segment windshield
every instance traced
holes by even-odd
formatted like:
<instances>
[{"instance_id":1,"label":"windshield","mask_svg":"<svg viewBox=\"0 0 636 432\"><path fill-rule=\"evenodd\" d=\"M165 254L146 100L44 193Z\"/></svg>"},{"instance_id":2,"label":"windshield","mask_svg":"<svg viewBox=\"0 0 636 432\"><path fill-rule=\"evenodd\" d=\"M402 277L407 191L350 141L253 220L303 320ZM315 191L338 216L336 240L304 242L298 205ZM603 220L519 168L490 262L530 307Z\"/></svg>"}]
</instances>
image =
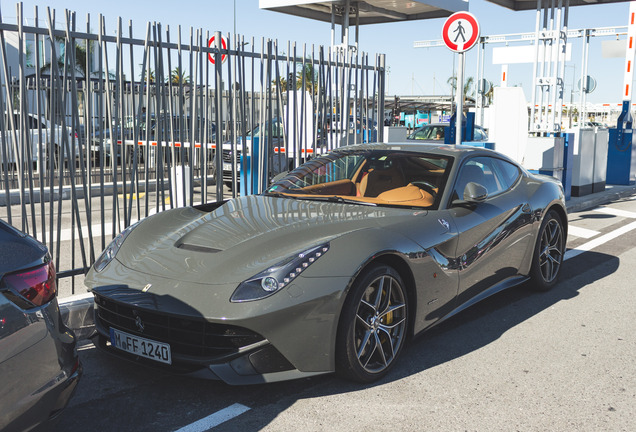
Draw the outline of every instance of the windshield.
<instances>
[{"instance_id":1,"label":"windshield","mask_svg":"<svg viewBox=\"0 0 636 432\"><path fill-rule=\"evenodd\" d=\"M310 161L290 172L266 190L265 194L301 199L327 200L341 202L351 202L371 205L437 208L439 199L444 190L453 158L438 155L414 152L387 150L339 150Z\"/></svg>"}]
</instances>

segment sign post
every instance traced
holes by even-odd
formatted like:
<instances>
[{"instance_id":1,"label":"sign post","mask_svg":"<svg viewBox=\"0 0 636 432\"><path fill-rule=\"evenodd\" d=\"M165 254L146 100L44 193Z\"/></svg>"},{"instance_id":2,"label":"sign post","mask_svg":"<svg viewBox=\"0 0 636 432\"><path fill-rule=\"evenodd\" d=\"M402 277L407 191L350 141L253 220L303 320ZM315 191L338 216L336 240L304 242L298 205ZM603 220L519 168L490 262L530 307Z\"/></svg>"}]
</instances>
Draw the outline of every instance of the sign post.
<instances>
[{"instance_id":1,"label":"sign post","mask_svg":"<svg viewBox=\"0 0 636 432\"><path fill-rule=\"evenodd\" d=\"M464 52L472 48L476 43L479 38L480 32L480 28L477 20L474 15L467 12L457 12L450 16L445 22L442 31L442 37L446 46L452 51L458 53L458 71L456 83L456 144L461 144L462 136L463 102L464 70Z\"/></svg>"},{"instance_id":2,"label":"sign post","mask_svg":"<svg viewBox=\"0 0 636 432\"><path fill-rule=\"evenodd\" d=\"M220 46L223 50L227 50L227 39L222 36L220 37L221 41ZM214 34L208 41L208 47L216 46L215 44L215 40L216 36ZM212 54L208 54L208 60L213 64L215 64L215 59L213 55ZM226 54L222 54L221 57L221 63L225 63L227 56Z\"/></svg>"}]
</instances>

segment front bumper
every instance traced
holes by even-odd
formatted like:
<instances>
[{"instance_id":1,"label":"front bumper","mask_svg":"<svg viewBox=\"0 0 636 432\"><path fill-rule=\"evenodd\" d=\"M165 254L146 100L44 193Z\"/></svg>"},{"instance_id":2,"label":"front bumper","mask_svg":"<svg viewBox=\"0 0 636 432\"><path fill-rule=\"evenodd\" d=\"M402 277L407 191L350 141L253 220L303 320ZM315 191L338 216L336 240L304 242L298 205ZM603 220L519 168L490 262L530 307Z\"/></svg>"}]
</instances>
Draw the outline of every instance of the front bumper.
<instances>
[{"instance_id":1,"label":"front bumper","mask_svg":"<svg viewBox=\"0 0 636 432\"><path fill-rule=\"evenodd\" d=\"M306 377L329 372L329 370L314 372L301 372L269 341L261 335L245 328L222 322L216 322L197 317L173 314L144 308L131 304L114 300L99 293L95 293L95 322L97 334L91 339L97 348L117 357L173 373L208 379L222 380L233 385L265 383ZM170 344L172 355L172 364L168 365L123 351L110 344L110 327L141 337ZM144 322L144 326L142 332L136 326L137 317Z\"/></svg>"}]
</instances>

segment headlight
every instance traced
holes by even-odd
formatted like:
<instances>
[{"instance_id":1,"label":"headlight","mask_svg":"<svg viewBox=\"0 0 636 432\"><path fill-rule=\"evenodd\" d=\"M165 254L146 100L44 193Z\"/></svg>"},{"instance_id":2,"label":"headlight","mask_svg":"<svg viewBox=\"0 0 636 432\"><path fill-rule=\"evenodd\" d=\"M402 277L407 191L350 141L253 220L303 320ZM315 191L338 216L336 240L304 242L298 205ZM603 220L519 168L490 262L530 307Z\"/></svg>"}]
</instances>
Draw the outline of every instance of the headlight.
<instances>
[{"instance_id":1,"label":"headlight","mask_svg":"<svg viewBox=\"0 0 636 432\"><path fill-rule=\"evenodd\" d=\"M140 220L134 224L128 227L116 236L96 261L94 264L94 267L97 272L101 272L115 257L117 253L122 245L124 241L130 233L140 222Z\"/></svg>"},{"instance_id":2,"label":"headlight","mask_svg":"<svg viewBox=\"0 0 636 432\"><path fill-rule=\"evenodd\" d=\"M261 299L272 295L289 284L305 270L325 253L329 250L329 243L314 247L287 259L245 281L240 284L231 297L231 302L241 302Z\"/></svg>"}]
</instances>

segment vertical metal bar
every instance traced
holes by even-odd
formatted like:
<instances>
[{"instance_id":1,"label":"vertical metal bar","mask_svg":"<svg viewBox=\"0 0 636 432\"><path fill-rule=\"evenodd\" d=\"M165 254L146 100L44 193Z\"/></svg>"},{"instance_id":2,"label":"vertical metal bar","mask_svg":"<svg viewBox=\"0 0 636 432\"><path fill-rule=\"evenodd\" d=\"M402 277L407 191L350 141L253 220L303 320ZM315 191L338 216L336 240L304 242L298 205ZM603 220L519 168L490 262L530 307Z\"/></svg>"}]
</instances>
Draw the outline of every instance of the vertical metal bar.
<instances>
[{"instance_id":1,"label":"vertical metal bar","mask_svg":"<svg viewBox=\"0 0 636 432\"><path fill-rule=\"evenodd\" d=\"M104 166L105 161L104 146L104 135L105 131L104 114L104 92L108 91L108 87L105 87L104 73L108 83L108 70L104 71L104 57L108 57L104 48L105 42L103 38L105 35L105 24L103 15L99 14L99 18L98 51L98 74L99 74L97 103L98 113L98 117L100 120L100 129L98 139L99 170L100 204L101 248L102 250L106 248L105 217L105 189ZM93 139L92 145L96 145Z\"/></svg>"},{"instance_id":2,"label":"vertical metal bar","mask_svg":"<svg viewBox=\"0 0 636 432\"><path fill-rule=\"evenodd\" d=\"M590 29L584 29L583 48L583 55L581 73L580 105L579 113L579 128L587 121L586 116L586 103L588 87L587 76L588 72L589 56Z\"/></svg>"},{"instance_id":3,"label":"vertical metal bar","mask_svg":"<svg viewBox=\"0 0 636 432\"><path fill-rule=\"evenodd\" d=\"M532 88L530 122L530 132L533 133L537 131L537 127L535 124L535 116L537 100L538 72L539 55L541 11L542 9L541 0L537 0L536 24L535 29L535 37L534 41L535 47L534 52L533 67L532 80L533 78Z\"/></svg>"},{"instance_id":4,"label":"vertical metal bar","mask_svg":"<svg viewBox=\"0 0 636 432\"><path fill-rule=\"evenodd\" d=\"M76 72L76 66L77 62L75 56L76 41L71 35L71 20L74 32L75 30L75 14L71 14L67 13L66 37L67 47L70 45L70 56L67 55L69 65L70 77L73 84L70 89L71 93L71 109L72 113L71 122L72 126L69 130L79 130L79 124L78 117L79 109L77 103L78 102ZM78 154L76 159L76 150L74 143L70 147L68 161L71 183L72 201L77 204L76 180L74 175L76 160L78 159L81 175L85 207L87 211L90 210L90 204L88 198L86 175L84 164L84 158L82 146L78 146ZM74 215L77 221L78 236L83 268L87 268L88 266L82 230L82 223L78 205L73 205ZM88 216L88 238L92 246L92 230L90 224L90 216ZM63 129L63 134L66 134L68 129ZM72 256L74 260L75 255L73 252ZM73 288L75 279L73 277ZM72 268L76 267L73 263Z\"/></svg>"},{"instance_id":5,"label":"vertical metal bar","mask_svg":"<svg viewBox=\"0 0 636 432\"><path fill-rule=\"evenodd\" d=\"M3 161L5 176L5 187L7 207L7 220L9 224L13 224L11 207L12 208L11 202L8 161L9 155L13 154L16 166L19 162L18 141L14 116L10 114L14 112L13 106L12 93L10 86L12 78L8 66L5 37L4 30L0 30L0 56L2 60L2 69L4 80L6 87L6 107L4 107L0 99L0 113L7 112L6 119L8 124L4 124L5 116L0 114L2 124L0 124L3 130L9 129L8 133L2 135L4 153L5 157ZM6 136L10 142L8 143L4 142ZM22 195L18 201L22 204ZM0 21L3 20L0 13ZM19 177L17 181L21 182Z\"/></svg>"},{"instance_id":6,"label":"vertical metal bar","mask_svg":"<svg viewBox=\"0 0 636 432\"><path fill-rule=\"evenodd\" d=\"M171 60L170 50L167 46L167 83L166 83L168 98L168 112L163 114L163 121L166 126L169 136L166 140L170 150L170 159L171 167L168 172L171 173L172 177L169 182L169 192L170 208L176 207L178 193L176 185L177 173L177 153L175 142L178 138L174 136L174 128L173 128L175 116L180 112L180 108L176 108L173 98L174 88L171 75L174 73ZM181 49L180 26L178 28L178 36L177 45L179 66L181 59ZM169 26L166 26L166 45L170 45L170 33ZM178 105L181 103L181 93L177 87ZM183 154L181 146L179 158L182 158ZM163 73L159 78L158 82L163 81ZM178 76L180 72L180 66L176 74ZM179 79L177 78L177 86L179 86ZM163 54L163 48L160 52Z\"/></svg>"},{"instance_id":7,"label":"vertical metal bar","mask_svg":"<svg viewBox=\"0 0 636 432\"><path fill-rule=\"evenodd\" d=\"M304 124L305 118L305 105L306 83L307 66L306 57L306 44L303 44L303 57L302 64L301 77L300 112L299 118L300 122L299 127L299 149L301 153L300 155L301 159L300 160L302 164L306 159L307 143L305 131L306 127Z\"/></svg>"},{"instance_id":8,"label":"vertical metal bar","mask_svg":"<svg viewBox=\"0 0 636 432\"><path fill-rule=\"evenodd\" d=\"M145 134L143 142L144 166L144 189L146 198L144 201L144 215L146 218L149 214L149 199L150 195L149 182L151 163L151 147L150 142L153 125L151 123L151 112L152 105L150 99L151 90L150 71L149 66L151 61L150 57L152 53L150 49L151 25L148 21L146 31L146 36L143 48L144 52L141 71L141 85L145 94L145 105L146 111L144 120L145 128ZM158 120L155 114L155 128Z\"/></svg>"},{"instance_id":9,"label":"vertical metal bar","mask_svg":"<svg viewBox=\"0 0 636 432\"><path fill-rule=\"evenodd\" d=\"M559 82L557 83L558 89L558 99L557 97L558 113L557 123L559 126L559 132L563 120L562 116L563 112L562 106L563 106L564 93L565 89L565 70L567 55L566 57L567 49L567 42L569 10L569 0L566 0L563 12L563 25L560 32L559 45L559 56L558 61L559 67L558 76ZM562 8L562 0L559 0L559 7Z\"/></svg>"},{"instance_id":10,"label":"vertical metal bar","mask_svg":"<svg viewBox=\"0 0 636 432\"><path fill-rule=\"evenodd\" d=\"M34 33L35 57L35 105L35 110L38 120L38 135L40 138L38 141L38 178L40 185L40 221L42 225L42 243L46 244L47 235L46 234L46 209L44 195L44 190L46 163L44 163L46 147L46 142L42 138L42 123L40 119L43 119L42 106L42 102L40 88L41 83L40 79L40 36ZM38 14L38 6L34 6L35 28L40 26ZM9 208L11 203L7 202ZM5 111L0 109L0 113ZM53 196L48 199L52 200ZM51 236L54 234L51 232Z\"/></svg>"},{"instance_id":11,"label":"vertical metal bar","mask_svg":"<svg viewBox=\"0 0 636 432\"><path fill-rule=\"evenodd\" d=\"M128 224L132 224L132 208L133 200L136 202L137 217L141 220L139 185L139 174L138 170L139 156L139 146L142 120L143 92L140 83L138 101L135 105L135 91L137 87L135 82L134 67L134 61L133 44L130 42L129 47L130 75L131 79L132 125L132 146L131 177L130 196L128 202L128 215L129 217ZM133 35L133 30L132 21L129 21L129 37L132 41ZM146 59L145 54L142 60L142 69L145 65ZM138 199L134 199L135 193Z\"/></svg>"},{"instance_id":12,"label":"vertical metal bar","mask_svg":"<svg viewBox=\"0 0 636 432\"><path fill-rule=\"evenodd\" d=\"M223 164L222 160L223 156L222 119L222 76L221 33L217 31L215 34L215 47L216 51L214 55L215 63L215 91L216 121L217 125L216 132L216 143L217 149L216 168L217 176L216 199L218 201L223 201L223 179ZM219 179L221 180L219 184Z\"/></svg>"},{"instance_id":13,"label":"vertical metal bar","mask_svg":"<svg viewBox=\"0 0 636 432\"><path fill-rule=\"evenodd\" d=\"M34 199L33 168L33 138L29 131L31 128L28 114L29 112L27 101L27 90L25 84L26 80L24 66L24 52L23 45L25 36L23 26L23 11L22 2L17 5L18 11L19 67L20 85L20 116L22 125L23 149L25 153L24 159L28 184L29 200L31 217L32 235L37 238L37 228ZM38 140L40 143L36 144L39 149L42 136L38 134ZM26 206L23 206L23 215L26 215ZM29 220L23 217L23 224ZM38 117L37 121L39 124L40 120Z\"/></svg>"},{"instance_id":14,"label":"vertical metal bar","mask_svg":"<svg viewBox=\"0 0 636 432\"><path fill-rule=\"evenodd\" d=\"M190 167L189 174L189 200L184 204L194 205L194 174L196 166L195 157L195 144L198 140L196 138L197 129L199 124L198 117L198 111L196 105L197 100L196 87L196 73L199 56L195 56L194 51L194 44L195 38L192 26L190 29L189 64L189 68L191 75L189 81L184 73L183 82L189 86L189 111L191 126L188 131L189 147L189 157L188 162Z\"/></svg>"},{"instance_id":15,"label":"vertical metal bar","mask_svg":"<svg viewBox=\"0 0 636 432\"><path fill-rule=\"evenodd\" d=\"M93 129L93 99L92 72L93 70L92 57L94 45L87 36L85 40L86 60L85 69L86 73L84 78L85 82L84 102L84 131L83 138L85 146L86 156L86 169L88 176L88 196L87 221L87 225L91 230L89 237L90 239L89 244L90 248L89 255L89 263L95 262L95 247L92 229L92 214L93 206L92 202L93 194L92 186L93 182L92 173L92 164L93 156L91 150L91 140ZM90 35L90 14L87 14L86 21L86 33Z\"/></svg>"},{"instance_id":16,"label":"vertical metal bar","mask_svg":"<svg viewBox=\"0 0 636 432\"><path fill-rule=\"evenodd\" d=\"M227 59L227 76L228 88L227 92L228 96L228 120L230 137L231 155L232 177L231 181L232 185L232 195L235 197L239 188L237 184L237 149L237 145L235 119L235 88L232 76L232 64L236 57L232 55L232 59ZM228 48L231 41L228 34ZM236 51L236 41L233 41L235 49Z\"/></svg>"}]
</instances>

